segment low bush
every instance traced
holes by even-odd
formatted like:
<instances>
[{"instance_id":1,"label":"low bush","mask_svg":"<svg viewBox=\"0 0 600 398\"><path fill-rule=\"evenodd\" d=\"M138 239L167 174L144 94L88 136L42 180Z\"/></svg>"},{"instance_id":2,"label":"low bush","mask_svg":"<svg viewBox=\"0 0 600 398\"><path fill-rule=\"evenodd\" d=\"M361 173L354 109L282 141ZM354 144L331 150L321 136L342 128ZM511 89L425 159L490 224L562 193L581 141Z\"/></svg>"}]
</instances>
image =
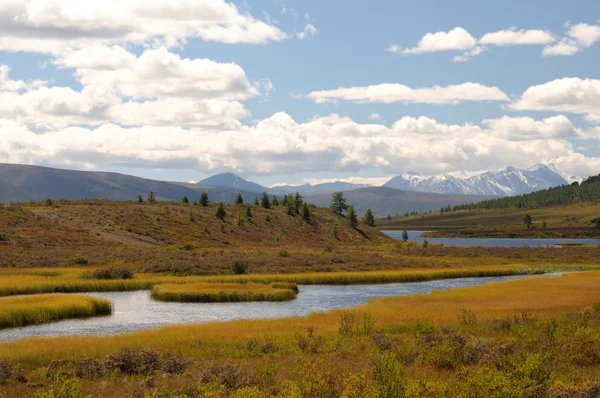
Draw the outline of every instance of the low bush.
<instances>
[{"instance_id":1,"label":"low bush","mask_svg":"<svg viewBox=\"0 0 600 398\"><path fill-rule=\"evenodd\" d=\"M111 267L107 268L101 268L96 270L92 272L87 272L82 275L84 279L110 280L118 280L133 279L134 275L132 271L129 269L121 267Z\"/></svg>"}]
</instances>

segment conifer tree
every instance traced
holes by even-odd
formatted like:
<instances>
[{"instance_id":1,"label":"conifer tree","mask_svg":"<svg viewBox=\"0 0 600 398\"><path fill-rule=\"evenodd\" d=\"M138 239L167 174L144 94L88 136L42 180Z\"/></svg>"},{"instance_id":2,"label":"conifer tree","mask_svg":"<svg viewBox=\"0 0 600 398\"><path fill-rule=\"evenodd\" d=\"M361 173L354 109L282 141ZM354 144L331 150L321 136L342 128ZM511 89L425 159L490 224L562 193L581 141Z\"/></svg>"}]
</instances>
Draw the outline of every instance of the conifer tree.
<instances>
[{"instance_id":1,"label":"conifer tree","mask_svg":"<svg viewBox=\"0 0 600 398\"><path fill-rule=\"evenodd\" d=\"M303 204L302 211L302 217L305 222L309 223L311 220L311 216L309 208L306 202Z\"/></svg>"},{"instance_id":2,"label":"conifer tree","mask_svg":"<svg viewBox=\"0 0 600 398\"><path fill-rule=\"evenodd\" d=\"M270 209L270 200L268 195L266 192L262 194L261 201L261 206L266 209Z\"/></svg>"},{"instance_id":3,"label":"conifer tree","mask_svg":"<svg viewBox=\"0 0 600 398\"><path fill-rule=\"evenodd\" d=\"M182 203L187 204L189 203L189 200L187 196L184 196L182 199Z\"/></svg>"},{"instance_id":4,"label":"conifer tree","mask_svg":"<svg viewBox=\"0 0 600 398\"><path fill-rule=\"evenodd\" d=\"M374 227L375 227L375 219L372 211L370 208L365 212L364 222L367 226Z\"/></svg>"},{"instance_id":5,"label":"conifer tree","mask_svg":"<svg viewBox=\"0 0 600 398\"><path fill-rule=\"evenodd\" d=\"M358 225L358 221L355 209L353 205L350 205L348 208L348 213L347 217L351 227L354 228Z\"/></svg>"},{"instance_id":6,"label":"conifer tree","mask_svg":"<svg viewBox=\"0 0 600 398\"><path fill-rule=\"evenodd\" d=\"M235 200L235 204L243 204L244 202L243 198L241 194L242 193L238 193L238 194Z\"/></svg>"},{"instance_id":7,"label":"conifer tree","mask_svg":"<svg viewBox=\"0 0 600 398\"><path fill-rule=\"evenodd\" d=\"M152 203L156 202L156 198L154 192L151 191L148 196L148 202Z\"/></svg>"},{"instance_id":8,"label":"conifer tree","mask_svg":"<svg viewBox=\"0 0 600 398\"><path fill-rule=\"evenodd\" d=\"M201 206L208 206L209 203L208 196L206 192L202 192L200 197L200 201L199 202Z\"/></svg>"},{"instance_id":9,"label":"conifer tree","mask_svg":"<svg viewBox=\"0 0 600 398\"><path fill-rule=\"evenodd\" d=\"M219 205L216 210L215 214L218 219L222 221L223 221L226 215L226 213L223 203L219 203Z\"/></svg>"},{"instance_id":10,"label":"conifer tree","mask_svg":"<svg viewBox=\"0 0 600 398\"><path fill-rule=\"evenodd\" d=\"M334 192L332 195L332 199L330 204L330 208L336 213L343 216L343 212L348 209L348 206L346 202L346 198L344 197L343 192Z\"/></svg>"}]
</instances>

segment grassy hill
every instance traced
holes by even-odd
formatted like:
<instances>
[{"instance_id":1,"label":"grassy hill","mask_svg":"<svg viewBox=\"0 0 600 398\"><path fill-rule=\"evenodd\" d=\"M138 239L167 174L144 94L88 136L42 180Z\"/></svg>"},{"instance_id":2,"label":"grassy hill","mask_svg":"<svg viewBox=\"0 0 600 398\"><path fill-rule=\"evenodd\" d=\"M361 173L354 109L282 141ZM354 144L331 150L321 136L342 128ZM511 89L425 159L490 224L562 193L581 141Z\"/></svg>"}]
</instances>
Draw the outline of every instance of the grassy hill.
<instances>
[{"instance_id":1,"label":"grassy hill","mask_svg":"<svg viewBox=\"0 0 600 398\"><path fill-rule=\"evenodd\" d=\"M435 212L427 214L408 217L397 217L390 219L378 220L378 227L385 229L437 230L435 236L468 236L491 237L498 236L577 237L595 237L600 236L600 231L596 226L596 222L600 215L600 205L588 203L532 208L482 209L462 210L447 212ZM533 223L530 228L525 227L524 220L525 215L531 215Z\"/></svg>"},{"instance_id":2,"label":"grassy hill","mask_svg":"<svg viewBox=\"0 0 600 398\"><path fill-rule=\"evenodd\" d=\"M236 261L254 261L267 272L294 263L292 268L305 264L330 265L329 261L323 261L323 252L332 252L341 247L384 243L389 241L387 237L374 228L361 225L357 228L351 228L347 220L326 209L310 207L311 221L307 224L300 215L289 216L285 207L266 209L252 205L250 220L246 214L247 205L225 205L226 215L223 222L215 217L216 203L207 207L171 202L144 203L90 200L85 201L57 201L49 205L45 203L0 205L0 266L62 266L88 262L92 264L132 264L154 270L194 269L198 272L215 273L227 273L231 271L231 264ZM304 250L318 250L318 258L302 260Z\"/></svg>"}]
</instances>

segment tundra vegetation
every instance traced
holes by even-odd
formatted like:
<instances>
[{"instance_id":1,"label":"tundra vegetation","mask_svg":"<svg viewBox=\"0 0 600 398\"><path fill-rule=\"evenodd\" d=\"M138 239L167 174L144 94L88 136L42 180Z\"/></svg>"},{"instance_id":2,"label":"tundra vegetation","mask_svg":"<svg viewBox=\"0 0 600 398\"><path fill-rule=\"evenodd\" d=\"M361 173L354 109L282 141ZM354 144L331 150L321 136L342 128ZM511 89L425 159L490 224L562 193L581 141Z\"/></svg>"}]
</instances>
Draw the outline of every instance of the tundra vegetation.
<instances>
[{"instance_id":1,"label":"tundra vegetation","mask_svg":"<svg viewBox=\"0 0 600 398\"><path fill-rule=\"evenodd\" d=\"M597 247L531 248L481 248L447 247L390 240L367 222L352 224L347 217L349 206L341 195L331 209L315 208L293 194L278 202L269 199L268 209L259 202L224 206L222 218L215 217L220 204L165 203L147 200L126 202L88 201L0 205L0 296L32 295L0 298L0 303L30 299L29 310L51 299L86 297L54 294L145 289L168 294L178 302L207 293L210 298L274 293L297 294L293 284L349 284L402 282L478 276L526 275L565 271L586 271L551 277L535 277L423 295L379 299L355 308L300 317L174 326L120 335L64 337L0 343L0 396L89 397L402 397L473 396L483 397L596 396L600 390L600 276ZM536 223L546 221L550 230L564 212L527 208L533 220L530 230L536 230ZM580 223L586 223L599 208L591 204L576 204L562 208ZM522 213L514 218L525 231ZM67 303L58 301L57 313ZM446 218L462 212L443 213Z\"/></svg>"}]
</instances>

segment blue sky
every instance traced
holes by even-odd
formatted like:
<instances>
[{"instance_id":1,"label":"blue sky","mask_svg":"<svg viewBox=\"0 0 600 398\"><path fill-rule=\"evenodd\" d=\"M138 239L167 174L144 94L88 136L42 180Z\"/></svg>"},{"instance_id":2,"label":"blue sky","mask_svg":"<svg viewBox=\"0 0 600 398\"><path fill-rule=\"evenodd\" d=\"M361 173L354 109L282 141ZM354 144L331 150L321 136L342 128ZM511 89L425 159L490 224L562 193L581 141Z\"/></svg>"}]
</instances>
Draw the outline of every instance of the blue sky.
<instances>
[{"instance_id":1,"label":"blue sky","mask_svg":"<svg viewBox=\"0 0 600 398\"><path fill-rule=\"evenodd\" d=\"M600 172L600 84L599 56L600 46L600 3L593 1L472 1L366 2L295 0L174 2L129 0L112 3L93 0L75 8L68 0L0 0L0 65L0 127L0 162L37 164L57 167L121 172L161 180L196 181L217 172L232 171L262 184L315 182L332 179L377 183L402 172L471 174L512 165L520 167L552 162L568 173L586 176Z\"/></svg>"}]
</instances>

